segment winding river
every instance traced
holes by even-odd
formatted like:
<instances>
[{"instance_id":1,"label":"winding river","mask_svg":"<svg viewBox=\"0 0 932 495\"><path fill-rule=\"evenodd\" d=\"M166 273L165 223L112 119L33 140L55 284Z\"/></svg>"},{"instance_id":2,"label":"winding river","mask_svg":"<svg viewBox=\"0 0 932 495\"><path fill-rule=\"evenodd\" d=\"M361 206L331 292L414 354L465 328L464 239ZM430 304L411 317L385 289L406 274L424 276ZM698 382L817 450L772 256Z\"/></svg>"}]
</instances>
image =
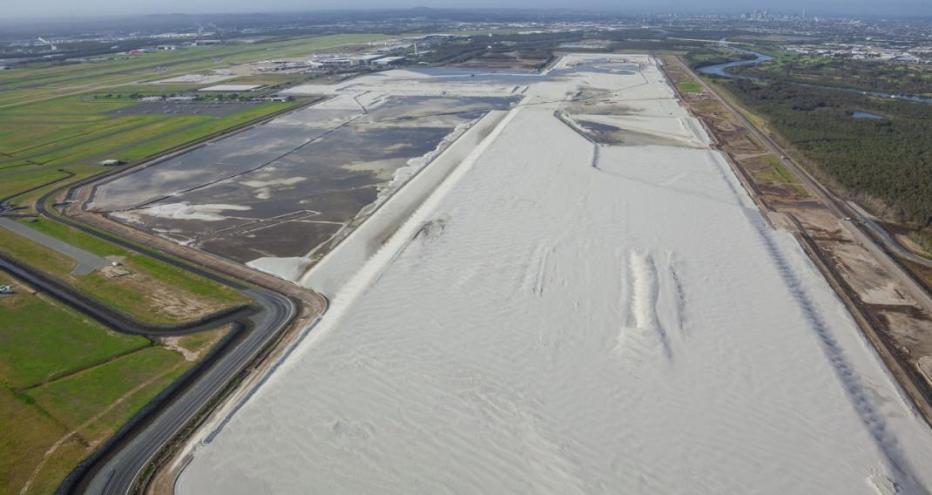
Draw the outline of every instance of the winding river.
<instances>
[{"instance_id":1,"label":"winding river","mask_svg":"<svg viewBox=\"0 0 932 495\"><path fill-rule=\"evenodd\" d=\"M701 67L697 69L701 74L734 79L744 79L753 80L758 78L750 76L732 73L730 69L736 67L760 64L774 59L773 57L749 50L733 48L739 53L752 55L756 58L750 59L746 59L711 65ZM932 104L932 97L917 95L896 94L871 91L865 91L852 88L848 88L802 83L793 83L803 86L816 88L850 92L871 96L914 102Z\"/></svg>"},{"instance_id":2,"label":"winding river","mask_svg":"<svg viewBox=\"0 0 932 495\"><path fill-rule=\"evenodd\" d=\"M773 60L773 57L749 50L735 49L738 53L754 55L755 59L745 59L717 64L704 66L697 69L701 74L710 75L721 77L740 79L756 79L749 76L739 75L731 73L729 69L736 67L750 65L754 65Z\"/></svg>"}]
</instances>

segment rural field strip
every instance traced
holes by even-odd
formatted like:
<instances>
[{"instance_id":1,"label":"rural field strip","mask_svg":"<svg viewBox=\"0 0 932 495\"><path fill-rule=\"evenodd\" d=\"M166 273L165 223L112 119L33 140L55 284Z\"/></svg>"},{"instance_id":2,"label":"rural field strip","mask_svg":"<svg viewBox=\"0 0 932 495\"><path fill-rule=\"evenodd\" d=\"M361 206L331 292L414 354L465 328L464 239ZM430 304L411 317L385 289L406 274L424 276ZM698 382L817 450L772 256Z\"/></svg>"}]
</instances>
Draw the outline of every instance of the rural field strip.
<instances>
[{"instance_id":1,"label":"rural field strip","mask_svg":"<svg viewBox=\"0 0 932 495\"><path fill-rule=\"evenodd\" d=\"M86 275L107 266L109 262L104 258L38 231L9 218L0 217L0 227L27 238L74 260L77 264L71 273L78 276Z\"/></svg>"},{"instance_id":2,"label":"rural field strip","mask_svg":"<svg viewBox=\"0 0 932 495\"><path fill-rule=\"evenodd\" d=\"M141 382L94 415L89 418L83 423L75 427L64 435L46 450L40 463L35 468L23 487L20 491L21 495L28 493L30 486L49 458L61 445L82 430L93 424L108 413L121 405L126 401L134 394L174 372L186 363L180 362L175 365L164 370L160 373L149 378Z\"/></svg>"},{"instance_id":3,"label":"rural field strip","mask_svg":"<svg viewBox=\"0 0 932 495\"><path fill-rule=\"evenodd\" d=\"M82 492L88 494L123 495L129 493L140 474L149 464L152 458L187 425L222 389L278 335L281 328L295 317L298 308L291 300L265 290L247 289L246 292L268 309L252 317L253 330L248 333L242 342L192 380L185 392L160 410L153 412L147 423L107 459L101 459L99 464L86 475Z\"/></svg>"},{"instance_id":4,"label":"rural field strip","mask_svg":"<svg viewBox=\"0 0 932 495\"><path fill-rule=\"evenodd\" d=\"M53 99L85 93L135 84L140 84L168 77L180 75L193 71L198 72L195 68L185 66L179 69L171 70L149 76L144 76L140 79L107 84L88 84L83 86L69 87L64 87L59 91L55 91L40 97L23 99L5 104L0 104L0 110ZM330 45L322 49L308 48L308 54L321 50L331 50L337 48L360 45L360 42L350 42ZM222 65L213 64L206 68L217 68L243 64L262 59L261 54L257 54L256 58L229 64ZM199 60L213 60L216 55L208 55L200 59L184 60L181 64ZM83 78L99 77L95 74L86 76ZM131 68L127 71L140 70L139 68ZM118 76L121 72L117 70L113 73ZM225 56L237 56L233 52Z\"/></svg>"}]
</instances>

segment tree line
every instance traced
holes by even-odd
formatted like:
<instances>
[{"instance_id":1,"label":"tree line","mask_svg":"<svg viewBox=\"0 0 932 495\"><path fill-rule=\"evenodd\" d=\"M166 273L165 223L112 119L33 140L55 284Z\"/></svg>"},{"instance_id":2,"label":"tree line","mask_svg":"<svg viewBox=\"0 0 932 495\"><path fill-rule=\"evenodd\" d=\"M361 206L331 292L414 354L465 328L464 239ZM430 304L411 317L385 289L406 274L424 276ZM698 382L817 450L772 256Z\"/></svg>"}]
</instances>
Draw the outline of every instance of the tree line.
<instances>
[{"instance_id":1,"label":"tree line","mask_svg":"<svg viewBox=\"0 0 932 495\"><path fill-rule=\"evenodd\" d=\"M884 203L883 215L919 227L932 227L932 105L872 97L856 93L810 87L783 80L762 81L744 80L723 81L743 103L767 119L784 138L816 163L821 170L854 195L865 194ZM857 110L877 114L880 119L857 119L852 116Z\"/></svg>"}]
</instances>

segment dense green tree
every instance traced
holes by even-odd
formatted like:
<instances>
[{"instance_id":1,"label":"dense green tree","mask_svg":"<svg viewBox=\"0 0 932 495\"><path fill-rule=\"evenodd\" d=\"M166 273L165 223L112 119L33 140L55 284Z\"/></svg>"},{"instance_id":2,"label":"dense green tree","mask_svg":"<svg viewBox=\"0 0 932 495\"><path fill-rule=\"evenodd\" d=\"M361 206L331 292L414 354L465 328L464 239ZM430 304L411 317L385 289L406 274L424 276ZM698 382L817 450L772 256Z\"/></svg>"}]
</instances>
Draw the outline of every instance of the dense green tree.
<instances>
[{"instance_id":1,"label":"dense green tree","mask_svg":"<svg viewBox=\"0 0 932 495\"><path fill-rule=\"evenodd\" d=\"M767 81L733 80L725 83L744 104L767 118L782 136L816 163L822 172L827 173L854 196L863 193L883 201L897 218L921 226L932 226L932 105L866 96L858 93L811 87L784 80ZM880 120L853 118L854 111L864 111L879 115Z\"/></svg>"}]
</instances>

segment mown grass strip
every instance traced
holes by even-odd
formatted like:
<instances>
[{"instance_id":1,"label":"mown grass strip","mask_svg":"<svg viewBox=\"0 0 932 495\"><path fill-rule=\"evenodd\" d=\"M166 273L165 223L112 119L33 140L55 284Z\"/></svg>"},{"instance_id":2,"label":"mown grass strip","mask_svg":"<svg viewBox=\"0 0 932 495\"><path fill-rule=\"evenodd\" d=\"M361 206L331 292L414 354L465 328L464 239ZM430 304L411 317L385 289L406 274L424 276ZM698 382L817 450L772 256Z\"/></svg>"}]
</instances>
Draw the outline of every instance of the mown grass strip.
<instances>
[{"instance_id":1,"label":"mown grass strip","mask_svg":"<svg viewBox=\"0 0 932 495\"><path fill-rule=\"evenodd\" d=\"M133 353L65 378L31 389L28 393L40 406L72 429L83 424L108 405L119 399L145 380L180 363L183 359L178 353L161 348L151 347Z\"/></svg>"}]
</instances>

